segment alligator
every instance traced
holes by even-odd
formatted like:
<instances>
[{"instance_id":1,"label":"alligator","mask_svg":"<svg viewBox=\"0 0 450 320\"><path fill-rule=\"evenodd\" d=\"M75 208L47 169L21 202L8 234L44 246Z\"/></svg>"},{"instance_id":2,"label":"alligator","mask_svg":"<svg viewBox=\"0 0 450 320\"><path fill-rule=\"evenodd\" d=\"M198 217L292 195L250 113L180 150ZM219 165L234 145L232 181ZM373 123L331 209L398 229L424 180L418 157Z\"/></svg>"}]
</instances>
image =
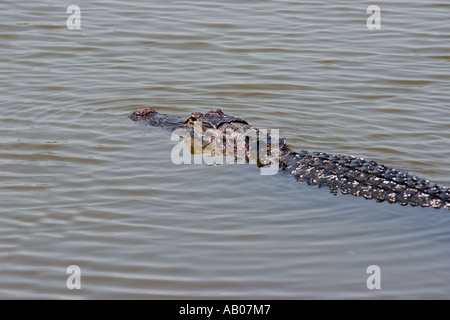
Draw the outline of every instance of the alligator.
<instances>
[{"instance_id":1,"label":"alligator","mask_svg":"<svg viewBox=\"0 0 450 320\"><path fill-rule=\"evenodd\" d=\"M272 134L267 134L266 146L272 156L272 162L277 158L280 171L294 176L297 181L321 188L328 187L335 196L339 191L343 194L349 194L367 199L373 199L379 202L397 203L406 207L406 205L439 208L450 210L450 188L443 187L424 179L379 163L352 156L339 155L332 155L322 152L294 151L288 146L285 138L280 139L274 143ZM248 130L254 130L259 133L259 129L255 128L243 119L228 115L219 109L214 109L206 113L194 112L186 119L159 113L151 108L143 108L132 113L129 118L136 122L163 129L172 133L181 130L188 132L193 139L203 139L210 128L224 136L230 129L236 132L244 132ZM205 139L202 143L203 148L211 143L211 139ZM250 147L246 144L246 155L248 156ZM221 148L226 149L225 137Z\"/></svg>"}]
</instances>

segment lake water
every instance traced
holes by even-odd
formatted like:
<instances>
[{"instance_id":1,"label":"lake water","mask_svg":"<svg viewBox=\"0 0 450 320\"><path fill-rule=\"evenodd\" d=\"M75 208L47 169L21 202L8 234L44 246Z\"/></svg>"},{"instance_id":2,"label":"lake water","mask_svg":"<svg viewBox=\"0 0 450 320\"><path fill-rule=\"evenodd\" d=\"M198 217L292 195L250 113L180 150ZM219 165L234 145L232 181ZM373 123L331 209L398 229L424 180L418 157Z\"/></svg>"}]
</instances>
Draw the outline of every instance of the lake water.
<instances>
[{"instance_id":1,"label":"lake water","mask_svg":"<svg viewBox=\"0 0 450 320\"><path fill-rule=\"evenodd\" d=\"M176 298L299 299L386 299L450 299L450 216L447 210L405 207L340 195L334 197L329 191L299 183L285 174L262 176L255 165L173 165L170 154L174 144L164 132L136 125L126 117L137 108L153 106L158 111L186 117L193 111L205 112L216 106L261 128L278 129L293 149L356 155L413 173L449 187L450 183L450 32L448 21L450 6L446 1L327 1L127 1L4 1L0 2L0 183L0 298L104 299L169 299ZM376 3L381 9L381 30L367 29L367 7ZM80 30L67 29L67 6L75 4L81 9ZM81 271L81 290L68 290L69 265L78 265ZM382 288L369 290L366 281L373 275ZM370 265L378 265L380 273L366 273Z\"/></svg>"}]
</instances>

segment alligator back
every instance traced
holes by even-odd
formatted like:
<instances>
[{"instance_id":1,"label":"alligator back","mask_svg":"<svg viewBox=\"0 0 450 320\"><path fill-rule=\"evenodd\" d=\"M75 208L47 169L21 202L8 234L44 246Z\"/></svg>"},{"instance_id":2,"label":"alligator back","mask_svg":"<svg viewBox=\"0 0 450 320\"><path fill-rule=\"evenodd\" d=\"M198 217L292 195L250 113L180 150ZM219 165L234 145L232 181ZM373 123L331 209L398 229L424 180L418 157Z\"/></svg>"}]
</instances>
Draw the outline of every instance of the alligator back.
<instances>
[{"instance_id":1,"label":"alligator back","mask_svg":"<svg viewBox=\"0 0 450 320\"><path fill-rule=\"evenodd\" d=\"M281 144L281 171L294 175L298 182L302 182L320 187L329 187L332 193L337 193L338 189L343 194L350 194L368 199L374 199L380 202L386 201L406 205L450 209L450 190L432 183L428 180L411 175L404 171L399 171L376 162L350 156L330 155L320 152L310 153L306 151L296 152L292 150L285 144Z\"/></svg>"}]
</instances>

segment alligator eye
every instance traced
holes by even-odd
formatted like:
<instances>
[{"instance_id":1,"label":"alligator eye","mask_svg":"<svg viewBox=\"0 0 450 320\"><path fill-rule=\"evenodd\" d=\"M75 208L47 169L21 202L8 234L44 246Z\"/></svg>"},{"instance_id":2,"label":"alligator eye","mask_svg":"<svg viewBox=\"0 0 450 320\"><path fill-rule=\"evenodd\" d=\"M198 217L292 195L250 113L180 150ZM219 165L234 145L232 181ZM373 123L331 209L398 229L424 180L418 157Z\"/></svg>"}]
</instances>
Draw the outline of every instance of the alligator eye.
<instances>
[{"instance_id":1,"label":"alligator eye","mask_svg":"<svg viewBox=\"0 0 450 320\"><path fill-rule=\"evenodd\" d=\"M204 117L202 113L192 113L185 122L186 123L193 124L198 121L201 121L203 118Z\"/></svg>"}]
</instances>

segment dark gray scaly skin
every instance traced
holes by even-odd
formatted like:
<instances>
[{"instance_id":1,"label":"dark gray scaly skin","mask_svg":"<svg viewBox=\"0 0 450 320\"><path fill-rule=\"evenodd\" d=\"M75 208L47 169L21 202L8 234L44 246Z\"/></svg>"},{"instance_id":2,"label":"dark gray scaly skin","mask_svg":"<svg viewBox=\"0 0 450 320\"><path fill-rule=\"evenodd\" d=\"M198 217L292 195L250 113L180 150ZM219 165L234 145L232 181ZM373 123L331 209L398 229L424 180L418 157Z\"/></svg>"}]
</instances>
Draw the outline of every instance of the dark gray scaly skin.
<instances>
[{"instance_id":1,"label":"dark gray scaly skin","mask_svg":"<svg viewBox=\"0 0 450 320\"><path fill-rule=\"evenodd\" d=\"M376 162L350 156L336 155L330 155L320 152L310 153L304 150L297 152L290 149L286 143L286 139L282 138L279 142L279 157L280 169L284 172L294 175L297 181L320 187L328 187L335 195L339 190L343 194L349 194L367 199L374 199L379 202L398 203L402 205L406 205L450 209L450 188L445 188L432 183L428 180L397 170ZM196 122L201 121L203 132L209 129L220 130L224 135L227 128L236 129L258 129L251 126L244 120L224 114L220 109L214 109L205 114L199 113L193 113L186 121L178 117L163 115L150 108L136 110L130 117L133 121L164 129L172 132L178 129L192 130Z\"/></svg>"}]
</instances>

